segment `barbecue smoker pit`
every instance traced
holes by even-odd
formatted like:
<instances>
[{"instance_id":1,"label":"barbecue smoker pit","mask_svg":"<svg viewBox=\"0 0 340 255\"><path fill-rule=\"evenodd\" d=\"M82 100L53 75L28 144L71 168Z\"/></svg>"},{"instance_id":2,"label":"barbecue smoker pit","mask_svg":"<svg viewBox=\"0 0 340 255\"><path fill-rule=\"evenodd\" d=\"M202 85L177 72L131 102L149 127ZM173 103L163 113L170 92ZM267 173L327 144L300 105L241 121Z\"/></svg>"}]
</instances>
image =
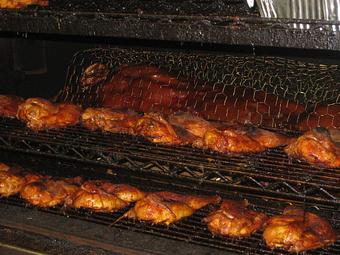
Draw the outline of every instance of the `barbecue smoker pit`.
<instances>
[{"instance_id":1,"label":"barbecue smoker pit","mask_svg":"<svg viewBox=\"0 0 340 255\"><path fill-rule=\"evenodd\" d=\"M65 101L80 104L84 107L100 106L98 92L121 65L155 65L175 76L187 77L199 86L213 87L217 84L229 89L241 86L271 93L305 106L304 118L312 114L317 104L340 105L340 63L335 56L330 62L322 57L340 54L326 50L339 50L340 35L337 22L327 22L315 20L289 20L261 19L256 9L248 9L243 0L229 0L223 1L203 0L177 1L159 0L155 1L117 0L104 1L50 0L48 7L29 7L23 10L0 10L0 30L4 36L14 37L18 34L52 42L65 40L74 46L74 41L80 43L85 35L88 45L76 44L82 49L76 53L69 64L65 84L53 99L57 102ZM105 179L117 183L126 183L147 191L171 191L185 194L208 195L219 195L224 199L247 199L255 210L265 212L270 216L280 214L287 205L294 204L329 220L333 227L340 233L340 169L328 169L289 159L281 146L258 154L238 155L227 155L185 146L170 146L152 143L141 137L95 131L90 131L79 125L62 129L36 132L29 129L17 119L0 118L0 162L20 165L43 174L61 177L81 176L87 179ZM0 199L0 247L21 247L50 254L257 254L290 254L282 250L269 250L263 241L261 231L245 239L224 238L213 236L202 219L217 206L209 206L198 211L194 215L167 227L125 219L118 220L130 207L114 213L96 213L86 210L67 209L60 207L43 209L27 204L18 196ZM85 71L93 64L103 64L107 69L104 79L83 86L81 81ZM340 254L340 240L326 248L308 251L304 254L325 255ZM265 128L290 136L302 134L293 127L269 126ZM306 51L260 48L261 55L257 55L257 46L318 49L319 60L313 55L314 51ZM179 43L170 44L168 40L202 43L184 51ZM254 52L247 54L241 53L237 46L244 47L245 44L254 47ZM338 113L329 117L335 120L340 117ZM217 50L212 46L205 43L217 43ZM224 49L229 43L236 46ZM127 43L133 47L119 44Z\"/></svg>"},{"instance_id":2,"label":"barbecue smoker pit","mask_svg":"<svg viewBox=\"0 0 340 255\"><path fill-rule=\"evenodd\" d=\"M3 161L17 163L45 173L64 177L79 175L89 178L102 178L130 184L151 191L162 190L209 195L217 193L224 198L247 198L257 210L266 212L270 215L278 214L290 203L300 205L323 216L331 221L333 226L338 230L340 220L338 211L340 203L340 169L327 169L289 159L280 147L259 154L241 155L225 155L194 149L190 146L169 146L151 143L143 138L126 135L89 131L79 125L63 129L37 132L30 130L17 120L2 118L0 122L0 145ZM234 57L229 55L205 54L192 54L173 51L162 51L113 48L88 50L76 54L69 67L65 86L57 96L58 101L69 101L88 106L98 106L97 91L104 84L104 80L85 87L81 85L81 78L85 70L93 64L104 64L112 74L122 64L150 64L159 66L173 73L177 72L191 78L226 84L239 84L275 93L306 104L306 111L313 108L314 103L326 102L330 104L338 104L339 87L337 82L338 66L317 65L280 58L248 57ZM38 209L28 205L16 196L0 200L10 212L19 207L24 207L39 214L65 215L71 219L75 219L111 227L113 232L120 231L146 234L181 243L183 255L189 252L199 253L198 246L204 246L208 253L225 251L258 254L283 254L280 250L272 251L266 248L262 240L261 232L242 240L213 237L201 219L213 208L202 209L194 215L169 227L154 225L123 219L113 224L126 210L110 214L94 213L84 210L66 210L62 208ZM309 254L337 254L340 250L338 242L328 248L307 252ZM272 129L287 135L299 135L299 131L277 128ZM106 247L108 240L104 238L95 245L101 248ZM80 231L76 229L72 236L80 235ZM9 226L8 220L4 220L3 225ZM46 161L56 162L46 166ZM146 245L144 252L152 248ZM188 249L185 244L194 246Z\"/></svg>"}]
</instances>

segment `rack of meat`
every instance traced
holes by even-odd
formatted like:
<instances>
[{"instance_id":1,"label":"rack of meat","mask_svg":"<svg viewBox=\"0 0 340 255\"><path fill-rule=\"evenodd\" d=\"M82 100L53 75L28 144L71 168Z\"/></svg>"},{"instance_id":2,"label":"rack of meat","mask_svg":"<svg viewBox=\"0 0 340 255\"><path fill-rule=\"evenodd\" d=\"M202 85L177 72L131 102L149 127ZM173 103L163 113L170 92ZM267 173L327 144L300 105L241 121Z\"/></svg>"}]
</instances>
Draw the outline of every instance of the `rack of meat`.
<instances>
[{"instance_id":1,"label":"rack of meat","mask_svg":"<svg viewBox=\"0 0 340 255\"><path fill-rule=\"evenodd\" d=\"M12 167L1 163L0 174L0 193L3 198L19 194L26 202L42 208L61 206L65 208L84 208L97 212L111 213L127 207L132 203L136 204L120 217L116 219L116 222L126 217L159 224L170 225L194 214L198 210L209 205L219 204L222 199L218 196L208 196L186 195L166 191L152 192L144 192L132 186L125 184L116 184L106 180L91 180L83 181L81 177L65 178L58 178L47 176L17 167ZM336 242L338 235L326 219L297 207L287 207L284 211L282 216L278 215L268 218L265 213L255 211L247 208L248 204L247 200L241 201L224 200L218 210L212 210L208 216L203 219L212 233L217 235L242 238L250 235L259 230L264 228L264 240L270 248L278 247L293 252L299 252L326 246Z\"/></svg>"},{"instance_id":2,"label":"rack of meat","mask_svg":"<svg viewBox=\"0 0 340 255\"><path fill-rule=\"evenodd\" d=\"M326 129L315 129L297 138L289 137L263 129L219 122L210 122L187 113L173 114L166 117L158 113L148 113L140 114L133 112L114 111L109 108L87 108L82 114L79 106L71 104L54 104L44 99L36 98L31 98L20 104L23 100L16 97L1 95L5 103L2 108L5 109L3 115L11 117L17 116L19 120L25 122L29 128L36 131L61 128L78 124L81 120L85 127L91 130L100 130L109 132L143 136L153 142L171 145L191 145L198 148L207 148L222 153L256 153L261 152L269 148L273 148L289 144L285 150L288 155L296 158L300 158L312 164L319 164L331 168L340 167L340 149L332 139ZM17 109L17 113L5 110L10 108Z\"/></svg>"},{"instance_id":3,"label":"rack of meat","mask_svg":"<svg viewBox=\"0 0 340 255\"><path fill-rule=\"evenodd\" d=\"M28 7L26 6L32 5L47 6L48 4L48 0L1 0L0 3L0 8L7 8L14 9Z\"/></svg>"},{"instance_id":4,"label":"rack of meat","mask_svg":"<svg viewBox=\"0 0 340 255\"><path fill-rule=\"evenodd\" d=\"M298 252L310 250L333 253L338 251L337 232L339 228L339 204L340 156L339 135L340 119L339 90L335 67L308 64L307 71L295 74L293 70L306 68L303 63L286 61L281 65L281 59L251 59L214 56L206 62L207 55L195 56L195 62L185 62L193 56L183 54L171 55L162 52L130 51L119 49L96 49L77 53L69 68L65 86L54 99L32 98L21 98L9 95L0 95L0 148L10 155L15 152L50 158L113 168L116 174L112 181L108 178L90 177L86 173L69 176L37 173L18 167L3 166L1 181L4 188L2 201L14 204L28 203L46 211L65 213L79 218L83 211L92 213L91 220L99 219L107 225L131 227L157 233L184 225L185 241L202 243L205 237L208 244L223 249L233 247L232 238L239 238L239 248L253 249L240 244L254 239L262 252L270 254L283 251ZM261 65L271 78L252 71ZM310 83L307 89L301 94L302 79ZM116 182L119 175L129 175L128 181ZM291 77L285 78L279 70L284 67ZM171 181L176 188L167 189ZM248 61L256 67L249 69ZM195 193L190 192L194 185ZM268 65L276 68L264 68ZM223 248L223 242L229 243Z\"/></svg>"}]
</instances>

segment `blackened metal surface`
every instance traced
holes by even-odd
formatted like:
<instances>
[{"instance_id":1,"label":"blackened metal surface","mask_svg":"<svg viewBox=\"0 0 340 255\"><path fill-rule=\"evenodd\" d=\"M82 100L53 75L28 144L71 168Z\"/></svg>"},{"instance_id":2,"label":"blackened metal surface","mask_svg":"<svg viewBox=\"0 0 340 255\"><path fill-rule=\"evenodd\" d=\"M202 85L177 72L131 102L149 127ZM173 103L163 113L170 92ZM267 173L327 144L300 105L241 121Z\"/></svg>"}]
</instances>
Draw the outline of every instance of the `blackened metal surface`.
<instances>
[{"instance_id":1,"label":"blackened metal surface","mask_svg":"<svg viewBox=\"0 0 340 255\"><path fill-rule=\"evenodd\" d=\"M117 255L120 253L114 253L101 249L89 246L72 243L71 241L54 238L51 236L45 236L38 233L33 233L28 231L24 229L1 226L0 222L0 234L1 238L0 243L0 254L7 255L39 255L48 254L52 255L63 254L73 254L86 255L90 254L103 255ZM13 215L13 211L15 208L13 210L8 212ZM11 222L9 220L7 223Z\"/></svg>"},{"instance_id":2,"label":"blackened metal surface","mask_svg":"<svg viewBox=\"0 0 340 255\"><path fill-rule=\"evenodd\" d=\"M0 10L0 31L5 32L31 33L48 34L94 36L128 38L155 40L212 43L235 45L246 45L309 49L340 50L340 32L332 31L332 26L339 26L339 22L334 22L303 20L269 19L265 19L248 15L218 15L214 14L186 15L167 13L169 14L145 14L137 9L137 13L120 13L81 11L64 11L39 9L33 10Z\"/></svg>"},{"instance_id":3,"label":"blackened metal surface","mask_svg":"<svg viewBox=\"0 0 340 255\"><path fill-rule=\"evenodd\" d=\"M76 126L61 130L52 130L44 132L35 132L25 128L23 124L16 120L0 119L0 148L11 151L19 151L31 153L37 155L47 155L64 159L71 159L77 161L102 164L108 166L126 167L130 171L147 175L152 174L175 177L179 179L188 180L198 183L205 183L213 185L219 185L226 189L241 189L269 195L273 195L285 197L294 197L301 200L319 201L335 205L340 205L340 169L330 169L313 166L308 164L289 159L282 149L274 149L260 154L248 155L223 155L195 149L187 146L178 147L153 144L141 138L123 135L95 132L90 132L82 127Z\"/></svg>"},{"instance_id":4,"label":"blackened metal surface","mask_svg":"<svg viewBox=\"0 0 340 255\"><path fill-rule=\"evenodd\" d=\"M171 14L178 15L230 15L228 16L258 15L257 11L249 9L244 0L185 0L187 1L179 0L123 0L125 1L117 0L103 0L99 1L87 0L49 0L49 7L44 9L64 11L109 12L120 13L143 14L159 14L167 15Z\"/></svg>"},{"instance_id":5,"label":"blackened metal surface","mask_svg":"<svg viewBox=\"0 0 340 255\"><path fill-rule=\"evenodd\" d=\"M61 208L41 209L28 205L16 196L1 200L0 216L6 210L7 217L0 217L0 224L16 226L20 224L29 229L40 227L42 233L53 233L62 231L64 235L72 240L72 235L98 242L97 245L111 244L112 246L133 248L137 251L144 251L149 254L217 254L221 252L276 255L289 253L283 251L267 249L262 240L262 236L260 232L242 240L213 237L202 220L214 207L208 207L199 211L192 216L168 227L124 219L113 224L128 208L115 213L93 213L86 210L79 210L67 209L66 211ZM340 216L337 210L337 206L328 206L322 203L310 203L306 201L297 201L293 199L283 199L259 195L255 193L249 193L238 190L232 191L216 187L204 185L196 185L189 181L182 181L174 178L161 176L153 177L134 174L125 169L92 167L88 165L53 161L49 160L40 161L33 158L26 158L25 162L19 161L27 167L46 174L52 174L58 176L69 176L80 175L89 178L103 178L118 183L126 183L148 191L168 190L186 194L195 194L212 195L218 193L222 198L237 199L246 198L254 209L265 212L269 215L279 214L287 205L292 204L298 205L329 220L335 229L340 229ZM305 254L337 254L340 250L340 243L339 242L327 248L310 251ZM17 160L17 155L13 155L13 160ZM58 216L64 216L55 221ZM103 232L97 232L99 228Z\"/></svg>"}]
</instances>

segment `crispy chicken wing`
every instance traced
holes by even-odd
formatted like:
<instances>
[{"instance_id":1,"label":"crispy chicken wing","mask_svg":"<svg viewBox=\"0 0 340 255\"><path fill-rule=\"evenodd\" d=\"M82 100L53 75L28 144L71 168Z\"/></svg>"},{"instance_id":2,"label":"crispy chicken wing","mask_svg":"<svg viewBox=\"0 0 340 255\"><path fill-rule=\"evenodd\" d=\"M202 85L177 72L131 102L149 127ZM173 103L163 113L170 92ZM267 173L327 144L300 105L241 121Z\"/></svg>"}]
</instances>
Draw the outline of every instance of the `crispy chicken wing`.
<instances>
[{"instance_id":1,"label":"crispy chicken wing","mask_svg":"<svg viewBox=\"0 0 340 255\"><path fill-rule=\"evenodd\" d=\"M154 193L151 193L142 199L136 202L135 206L127 212L124 216L130 218L153 222L153 223L158 224L163 224L168 225L177 221L183 218L190 216L197 210L209 204L215 204L220 201L220 197L216 196L208 197L203 197L186 195L182 195L174 193L168 192L158 192Z\"/></svg>"},{"instance_id":2,"label":"crispy chicken wing","mask_svg":"<svg viewBox=\"0 0 340 255\"><path fill-rule=\"evenodd\" d=\"M88 181L83 184L80 189L71 196L66 199L66 206L77 208L85 208L90 209L94 211L101 212L113 212L125 207L129 205L130 202L133 202L143 197L144 193L133 187L128 185L118 185L105 181L97 180L95 181Z\"/></svg>"},{"instance_id":3,"label":"crispy chicken wing","mask_svg":"<svg viewBox=\"0 0 340 255\"><path fill-rule=\"evenodd\" d=\"M54 104L44 99L38 98L30 98L20 105L18 110L17 117L22 121L26 122L28 127L34 130L53 129L62 128L67 126L74 125L78 123L80 119L81 111L80 107L72 104Z\"/></svg>"},{"instance_id":4,"label":"crispy chicken wing","mask_svg":"<svg viewBox=\"0 0 340 255\"><path fill-rule=\"evenodd\" d=\"M176 145L186 143L178 137L174 129L164 118L161 114L155 113L145 113L144 116L138 119L134 128L135 134L143 136L147 138L153 142L158 143L169 144Z\"/></svg>"},{"instance_id":5,"label":"crispy chicken wing","mask_svg":"<svg viewBox=\"0 0 340 255\"><path fill-rule=\"evenodd\" d=\"M245 237L249 236L258 230L261 229L266 222L268 218L264 213L258 212L247 208L248 204L247 200L239 201L225 200L219 209L209 214L204 220L207 224L209 229L213 234L222 236L237 237Z\"/></svg>"},{"instance_id":6,"label":"crispy chicken wing","mask_svg":"<svg viewBox=\"0 0 340 255\"><path fill-rule=\"evenodd\" d=\"M31 172L20 168L10 167L4 164L1 164L0 173L0 196L8 197L17 193L26 185L32 182L39 180L41 176L37 174Z\"/></svg>"},{"instance_id":7,"label":"crispy chicken wing","mask_svg":"<svg viewBox=\"0 0 340 255\"><path fill-rule=\"evenodd\" d=\"M140 116L136 113L130 111L128 112L114 111L108 108L87 108L82 115L82 124L87 128L91 130L103 130L108 132L119 133L126 133L133 134L134 130L133 129L137 121Z\"/></svg>"},{"instance_id":8,"label":"crispy chicken wing","mask_svg":"<svg viewBox=\"0 0 340 255\"><path fill-rule=\"evenodd\" d=\"M24 101L24 99L20 97L8 95L0 95L0 116L15 118L16 116L19 105Z\"/></svg>"},{"instance_id":9,"label":"crispy chicken wing","mask_svg":"<svg viewBox=\"0 0 340 255\"><path fill-rule=\"evenodd\" d=\"M77 191L81 182L81 178L80 177L60 179L56 179L48 177L46 177L37 181L26 184L20 192L21 197L30 203L37 206L46 208L55 206L64 203L65 199L70 196Z\"/></svg>"},{"instance_id":10,"label":"crispy chicken wing","mask_svg":"<svg viewBox=\"0 0 340 255\"><path fill-rule=\"evenodd\" d=\"M325 129L317 128L307 132L298 138L290 144L285 148L285 152L291 157L301 159L308 162L312 164L320 165L331 168L335 168L340 167L340 147L335 144L332 140L327 130Z\"/></svg>"},{"instance_id":11,"label":"crispy chicken wing","mask_svg":"<svg viewBox=\"0 0 340 255\"><path fill-rule=\"evenodd\" d=\"M268 223L263 233L263 237L267 245L271 248L282 248L291 252L300 252L308 250L315 249L329 245L333 243L337 240L337 233L332 228L328 221L315 214L307 212L300 208L289 206L284 210L283 215L275 216L269 219Z\"/></svg>"},{"instance_id":12,"label":"crispy chicken wing","mask_svg":"<svg viewBox=\"0 0 340 255\"><path fill-rule=\"evenodd\" d=\"M268 131L257 128L249 127L233 126L228 127L208 130L204 135L203 139L195 142L194 146L201 148L208 148L214 151L225 153L252 153L261 152L267 149L287 144L291 140L284 136Z\"/></svg>"}]
</instances>

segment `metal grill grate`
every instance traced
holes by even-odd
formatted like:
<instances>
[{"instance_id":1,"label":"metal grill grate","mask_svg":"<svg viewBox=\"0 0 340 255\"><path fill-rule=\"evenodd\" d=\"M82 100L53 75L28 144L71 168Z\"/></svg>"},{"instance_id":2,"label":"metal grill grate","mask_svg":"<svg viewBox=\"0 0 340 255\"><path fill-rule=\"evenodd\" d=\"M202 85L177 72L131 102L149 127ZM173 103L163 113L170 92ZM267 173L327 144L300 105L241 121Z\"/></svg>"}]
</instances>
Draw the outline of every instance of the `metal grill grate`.
<instances>
[{"instance_id":1,"label":"metal grill grate","mask_svg":"<svg viewBox=\"0 0 340 255\"><path fill-rule=\"evenodd\" d=\"M202 220L213 207L200 210L192 216L169 227L162 226L124 219L113 225L113 227L127 229L131 231L146 233L167 238L189 243L193 243L232 252L251 254L289 254L283 251L272 251L266 248L262 240L262 236L260 232L248 238L240 240L217 237L213 237L202 222ZM118 176L115 172L113 177L104 176L106 179L112 178L116 182L122 181L141 188L146 188L148 191L167 190L185 193L213 194L217 191L224 198L238 199L243 198L247 198L256 210L263 211L270 215L279 214L285 206L291 203L298 204L304 207L309 211L314 212L330 220L331 224L338 230L340 227L340 219L336 207L328 206L316 203L311 204L307 202L300 203L292 200L283 201L275 198L262 198L259 196L239 191L233 192L221 189L212 190L203 185L194 186L189 182L182 183L178 180L161 177L149 178L131 174L123 171L125 169L116 169ZM107 226L111 224L125 212L123 210L112 214L98 213L94 213L84 210L77 210L69 209L65 211L61 208L54 208L52 209L38 209L48 213L58 214L93 222ZM69 175L83 174L88 178L90 172L98 178L103 176L106 169L101 169L85 167L81 165L62 163L55 169L47 167L39 161L31 165L29 164L24 164L39 170L43 169L44 173L54 173L62 176ZM308 252L305 254L338 254L340 251L340 241L327 248ZM7 199L1 198L1 202L23 207L34 208L28 205L17 197L11 197Z\"/></svg>"},{"instance_id":2,"label":"metal grill grate","mask_svg":"<svg viewBox=\"0 0 340 255\"><path fill-rule=\"evenodd\" d=\"M340 175L340 169L328 169L315 167L289 159L281 149L273 149L261 154L249 155L224 155L212 153L187 147L164 146L150 143L141 138L123 135L94 132L90 132L78 126L56 131L34 132L26 128L16 120L0 119L0 148L7 150L22 151L42 155L48 155L65 159L70 159L85 162L99 163L104 165L125 167L135 172L154 173L184 179L192 180L198 183L208 183L224 187L255 191L261 193L306 199L325 202L340 205L340 189L339 185Z\"/></svg>"}]
</instances>

